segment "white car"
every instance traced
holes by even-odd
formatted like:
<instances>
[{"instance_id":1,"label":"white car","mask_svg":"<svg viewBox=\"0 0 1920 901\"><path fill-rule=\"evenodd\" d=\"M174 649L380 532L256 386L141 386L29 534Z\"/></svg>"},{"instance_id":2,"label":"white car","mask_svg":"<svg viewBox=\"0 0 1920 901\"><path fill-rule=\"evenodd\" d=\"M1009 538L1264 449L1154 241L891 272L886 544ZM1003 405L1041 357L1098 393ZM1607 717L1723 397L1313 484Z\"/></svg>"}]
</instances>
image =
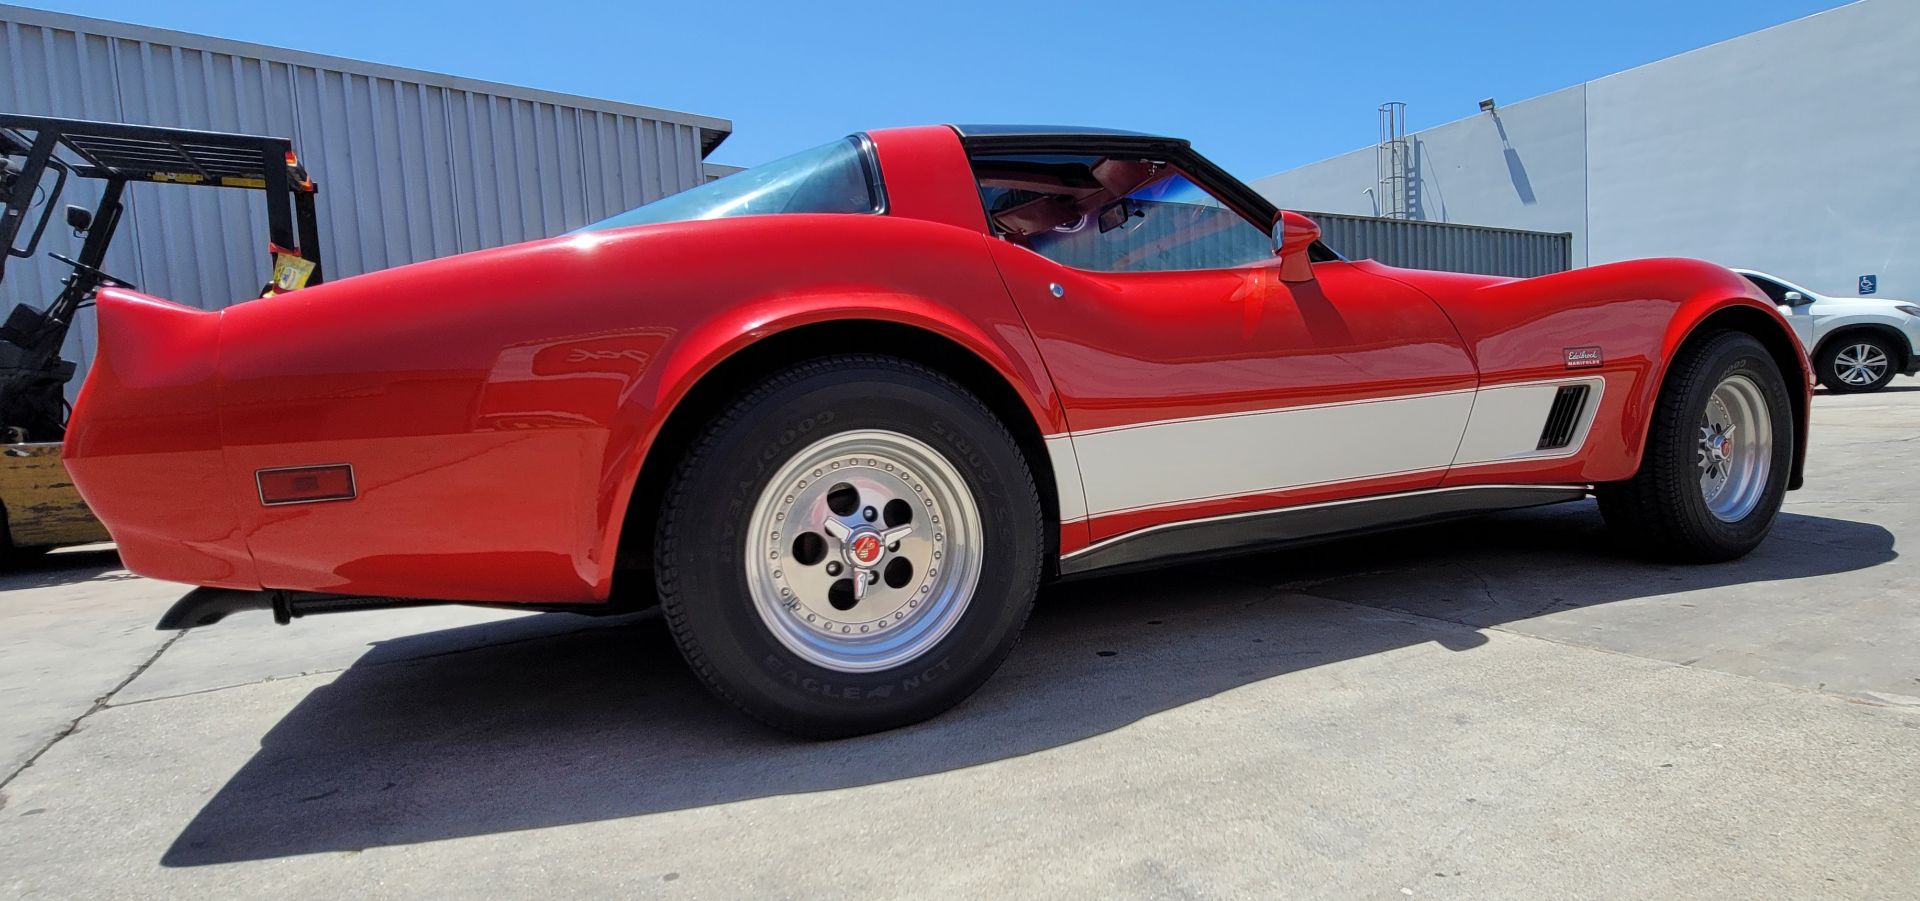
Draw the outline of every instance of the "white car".
<instances>
[{"instance_id":1,"label":"white car","mask_svg":"<svg viewBox=\"0 0 1920 901\"><path fill-rule=\"evenodd\" d=\"M1920 373L1920 303L1871 296L1849 297L1822 295L1772 275L1744 269L1734 269L1764 291L1780 308L1809 352L1819 382L1835 393L1868 392L1883 388L1896 373L1910 375Z\"/></svg>"}]
</instances>

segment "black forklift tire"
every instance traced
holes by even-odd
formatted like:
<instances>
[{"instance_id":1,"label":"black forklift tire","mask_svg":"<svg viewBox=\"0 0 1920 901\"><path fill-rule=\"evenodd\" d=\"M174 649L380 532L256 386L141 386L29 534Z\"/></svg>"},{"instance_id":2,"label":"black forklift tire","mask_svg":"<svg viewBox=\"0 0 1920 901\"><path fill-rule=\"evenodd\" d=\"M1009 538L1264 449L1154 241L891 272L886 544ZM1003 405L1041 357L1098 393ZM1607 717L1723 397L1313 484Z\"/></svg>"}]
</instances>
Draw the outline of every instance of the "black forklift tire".
<instances>
[{"instance_id":1,"label":"black forklift tire","mask_svg":"<svg viewBox=\"0 0 1920 901\"><path fill-rule=\"evenodd\" d=\"M3 503L0 503L0 568L10 568L41 557L50 552L53 548L43 546L15 547L12 541L8 513Z\"/></svg>"}]
</instances>

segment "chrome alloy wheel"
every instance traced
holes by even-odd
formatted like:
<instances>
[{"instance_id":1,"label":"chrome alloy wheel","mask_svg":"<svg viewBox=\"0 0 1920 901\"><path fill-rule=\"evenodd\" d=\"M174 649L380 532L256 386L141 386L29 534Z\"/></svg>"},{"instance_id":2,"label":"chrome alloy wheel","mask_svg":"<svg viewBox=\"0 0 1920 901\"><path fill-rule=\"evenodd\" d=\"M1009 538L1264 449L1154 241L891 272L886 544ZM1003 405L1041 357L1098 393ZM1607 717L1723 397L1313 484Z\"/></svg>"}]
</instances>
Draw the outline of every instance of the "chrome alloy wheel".
<instances>
[{"instance_id":1,"label":"chrome alloy wheel","mask_svg":"<svg viewBox=\"0 0 1920 901\"><path fill-rule=\"evenodd\" d=\"M980 576L983 534L978 506L957 469L932 447L910 436L890 431L871 430L843 433L820 440L796 454L768 483L751 514L746 576L753 603L762 620L781 644L810 663L842 673L883 670L908 662L929 650L951 631L971 601Z\"/></svg>"},{"instance_id":2,"label":"chrome alloy wheel","mask_svg":"<svg viewBox=\"0 0 1920 901\"><path fill-rule=\"evenodd\" d=\"M1723 522L1738 522L1752 512L1765 492L1772 461L1772 422L1762 388L1747 375L1728 375L1710 394L1700 426L1698 460L1700 489L1709 511Z\"/></svg>"},{"instance_id":3,"label":"chrome alloy wheel","mask_svg":"<svg viewBox=\"0 0 1920 901\"><path fill-rule=\"evenodd\" d=\"M1872 344L1860 343L1843 348L1833 359L1834 375L1847 385L1864 386L1873 384L1884 376L1890 364L1887 354L1880 348Z\"/></svg>"}]
</instances>

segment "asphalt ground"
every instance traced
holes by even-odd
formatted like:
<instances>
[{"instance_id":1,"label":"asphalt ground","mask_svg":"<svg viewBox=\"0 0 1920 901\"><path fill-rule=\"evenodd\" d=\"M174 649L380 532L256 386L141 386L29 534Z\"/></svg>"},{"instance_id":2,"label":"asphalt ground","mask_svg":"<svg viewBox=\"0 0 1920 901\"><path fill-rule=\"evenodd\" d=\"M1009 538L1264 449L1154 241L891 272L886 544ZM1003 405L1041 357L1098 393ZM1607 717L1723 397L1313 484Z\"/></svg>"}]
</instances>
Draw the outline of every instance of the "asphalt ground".
<instances>
[{"instance_id":1,"label":"asphalt ground","mask_svg":"<svg viewBox=\"0 0 1920 901\"><path fill-rule=\"evenodd\" d=\"M129 576L109 549L70 549L0 576L0 892L18 898L705 897L1920 897L1920 574L1903 549L1920 541L1920 383L1903 379L1879 395L1818 397L1807 489L1792 494L1770 540L1746 560L1704 568L1648 564L1614 549L1591 502L1543 508L1216 564L1059 586L1045 591L1024 640L1001 672L966 705L924 725L845 742L807 743L766 731L711 699L684 668L657 616L605 619L445 608L310 617L280 628L259 612L181 634L151 628L182 587Z\"/></svg>"}]
</instances>

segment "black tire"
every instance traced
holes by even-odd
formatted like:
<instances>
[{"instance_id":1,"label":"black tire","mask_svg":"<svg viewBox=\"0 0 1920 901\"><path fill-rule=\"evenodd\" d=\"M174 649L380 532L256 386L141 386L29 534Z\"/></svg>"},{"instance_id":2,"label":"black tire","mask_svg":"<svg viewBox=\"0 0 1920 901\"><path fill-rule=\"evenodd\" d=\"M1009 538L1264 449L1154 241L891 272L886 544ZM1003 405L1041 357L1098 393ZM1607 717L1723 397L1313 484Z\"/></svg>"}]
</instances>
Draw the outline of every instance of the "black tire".
<instances>
[{"instance_id":1,"label":"black tire","mask_svg":"<svg viewBox=\"0 0 1920 901\"><path fill-rule=\"evenodd\" d=\"M9 546L0 549L0 570L10 569L23 566L48 556L54 548L46 546L38 546L19 548Z\"/></svg>"},{"instance_id":2,"label":"black tire","mask_svg":"<svg viewBox=\"0 0 1920 901\"><path fill-rule=\"evenodd\" d=\"M983 403L944 375L912 363L886 357L846 356L811 361L764 380L707 425L689 448L666 492L656 533L655 574L664 617L688 664L715 693L769 726L812 738L843 737L894 728L932 717L962 702L995 671L1011 651L1029 615L1043 568L1042 510L1029 466L1013 437ZM822 667L795 653L776 636L753 601L747 573L749 522L761 493L784 465L823 438L859 430L884 430L907 435L936 451L957 470L978 509L982 533L978 582L950 631L916 657L890 668L852 673Z\"/></svg>"},{"instance_id":3,"label":"black tire","mask_svg":"<svg viewBox=\"0 0 1920 901\"><path fill-rule=\"evenodd\" d=\"M44 547L34 547L18 548L12 544L8 514L4 504L0 504L0 569L11 569L28 561L37 559L52 549Z\"/></svg>"},{"instance_id":4,"label":"black tire","mask_svg":"<svg viewBox=\"0 0 1920 901\"><path fill-rule=\"evenodd\" d=\"M1751 551L1766 537L1782 503L1793 460L1794 428L1786 382L1768 350L1751 336L1740 332L1723 332L1689 344L1673 363L1655 405L1639 471L1627 481L1596 486L1599 506L1609 528L1625 543L1652 556L1677 562L1706 563L1733 560ZM1701 489L1701 430L1710 396L1723 381L1734 375L1745 375L1757 385L1764 401L1771 434L1771 463L1752 509L1733 522L1714 515Z\"/></svg>"},{"instance_id":5,"label":"black tire","mask_svg":"<svg viewBox=\"0 0 1920 901\"><path fill-rule=\"evenodd\" d=\"M1879 390L1889 383L1903 362L1902 354L1884 334L1871 331L1857 331L1836 336L1828 341L1818 354L1816 369L1819 382L1832 393L1865 393ZM1873 381L1855 384L1845 381L1840 372L1845 369L1840 360L1842 353L1862 346L1871 347L1885 359L1884 371Z\"/></svg>"}]
</instances>

